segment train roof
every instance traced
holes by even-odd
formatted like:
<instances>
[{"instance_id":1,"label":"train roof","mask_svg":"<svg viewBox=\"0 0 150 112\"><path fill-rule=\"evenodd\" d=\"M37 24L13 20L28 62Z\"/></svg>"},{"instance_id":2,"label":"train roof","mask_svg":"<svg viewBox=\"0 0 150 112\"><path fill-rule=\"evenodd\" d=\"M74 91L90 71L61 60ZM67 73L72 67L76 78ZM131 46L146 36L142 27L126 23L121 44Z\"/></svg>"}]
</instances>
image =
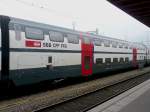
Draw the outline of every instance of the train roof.
<instances>
[{"instance_id":1,"label":"train roof","mask_svg":"<svg viewBox=\"0 0 150 112\"><path fill-rule=\"evenodd\" d=\"M110 41L124 44L128 44L131 45L131 44L135 46L145 47L146 46L140 43L132 42L131 42L124 40L114 38L106 36L99 35L95 34L90 34L92 33L85 32L74 30L68 28L60 27L56 26L43 23L39 22L36 22L28 20L21 19L13 17L10 17L11 22L13 23L25 25L29 26L33 27L32 26L44 29L50 29L62 32L74 34L79 35L82 33L83 36L90 36L92 38L102 39Z\"/></svg>"}]
</instances>

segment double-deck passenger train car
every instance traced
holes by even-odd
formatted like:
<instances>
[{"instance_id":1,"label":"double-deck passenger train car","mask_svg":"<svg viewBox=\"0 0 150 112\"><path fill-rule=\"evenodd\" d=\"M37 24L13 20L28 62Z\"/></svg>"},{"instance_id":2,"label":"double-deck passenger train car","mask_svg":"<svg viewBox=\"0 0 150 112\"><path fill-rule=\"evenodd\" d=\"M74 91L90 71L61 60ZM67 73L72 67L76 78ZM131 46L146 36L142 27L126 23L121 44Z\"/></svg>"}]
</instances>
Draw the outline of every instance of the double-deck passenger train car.
<instances>
[{"instance_id":1,"label":"double-deck passenger train car","mask_svg":"<svg viewBox=\"0 0 150 112\"><path fill-rule=\"evenodd\" d=\"M17 86L37 83L42 81L51 80L64 79L70 77L78 77L82 76L86 77L93 74L97 74L102 75L100 73L115 70L137 67L140 65L150 64L150 52L148 48L144 45L139 43L135 43L117 39L107 37L88 33L76 31L64 28L54 26L25 20L20 19L6 16L0 16L0 49L1 47L0 56L0 82L11 82Z\"/></svg>"}]
</instances>

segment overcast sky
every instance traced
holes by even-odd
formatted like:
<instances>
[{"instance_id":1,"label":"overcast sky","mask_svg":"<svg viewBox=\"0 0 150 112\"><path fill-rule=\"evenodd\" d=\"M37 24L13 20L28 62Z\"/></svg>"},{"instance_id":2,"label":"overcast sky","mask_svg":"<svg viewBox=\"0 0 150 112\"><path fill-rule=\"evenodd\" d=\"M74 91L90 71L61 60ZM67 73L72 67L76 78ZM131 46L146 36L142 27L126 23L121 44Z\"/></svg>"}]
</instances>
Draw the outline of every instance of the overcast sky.
<instances>
[{"instance_id":1,"label":"overcast sky","mask_svg":"<svg viewBox=\"0 0 150 112\"><path fill-rule=\"evenodd\" d=\"M97 27L99 30L99 34L109 36L115 38L124 39L130 41L142 42L146 41L150 41L150 29L146 26L141 23L114 6L109 3L105 0L0 0L0 14L2 14L20 18L46 23L63 27L71 28L72 30L72 23L74 23L76 27L77 30L86 31L92 31L96 29Z\"/></svg>"}]
</instances>

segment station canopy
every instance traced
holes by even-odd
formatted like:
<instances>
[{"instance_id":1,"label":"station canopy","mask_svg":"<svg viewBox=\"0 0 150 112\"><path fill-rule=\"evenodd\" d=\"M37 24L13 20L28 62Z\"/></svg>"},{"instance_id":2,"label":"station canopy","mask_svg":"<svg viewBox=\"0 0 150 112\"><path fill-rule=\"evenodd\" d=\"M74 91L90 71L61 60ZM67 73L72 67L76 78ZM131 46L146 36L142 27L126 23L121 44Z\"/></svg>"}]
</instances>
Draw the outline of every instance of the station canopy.
<instances>
[{"instance_id":1,"label":"station canopy","mask_svg":"<svg viewBox=\"0 0 150 112\"><path fill-rule=\"evenodd\" d=\"M150 0L106 0L108 1L122 10L138 20L147 26L150 27Z\"/></svg>"}]
</instances>

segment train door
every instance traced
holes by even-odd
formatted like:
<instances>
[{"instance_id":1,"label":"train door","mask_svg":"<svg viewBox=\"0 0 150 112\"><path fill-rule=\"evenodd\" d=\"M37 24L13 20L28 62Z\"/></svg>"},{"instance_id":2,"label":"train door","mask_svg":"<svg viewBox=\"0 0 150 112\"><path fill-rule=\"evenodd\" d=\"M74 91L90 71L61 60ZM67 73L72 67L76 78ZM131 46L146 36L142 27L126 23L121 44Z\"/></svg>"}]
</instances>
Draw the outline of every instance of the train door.
<instances>
[{"instance_id":1,"label":"train door","mask_svg":"<svg viewBox=\"0 0 150 112\"><path fill-rule=\"evenodd\" d=\"M2 54L0 49L0 79L1 81L1 54ZM0 22L0 47L1 49L1 37L2 39L1 34L1 19Z\"/></svg>"},{"instance_id":2,"label":"train door","mask_svg":"<svg viewBox=\"0 0 150 112\"><path fill-rule=\"evenodd\" d=\"M8 81L9 79L9 26L10 18L6 16L0 16L0 24L1 28L0 26L1 30L0 29L1 33L1 43L0 41L1 45L1 77L0 77L2 81Z\"/></svg>"},{"instance_id":3,"label":"train door","mask_svg":"<svg viewBox=\"0 0 150 112\"><path fill-rule=\"evenodd\" d=\"M82 68L82 74L83 76L87 76L92 74L93 59L93 45L90 38L88 36L84 37L81 35L81 44L82 42L81 47L81 62L82 66L81 64Z\"/></svg>"},{"instance_id":4,"label":"train door","mask_svg":"<svg viewBox=\"0 0 150 112\"><path fill-rule=\"evenodd\" d=\"M133 60L132 61L133 67L137 67L137 49L135 48L133 48Z\"/></svg>"}]
</instances>

